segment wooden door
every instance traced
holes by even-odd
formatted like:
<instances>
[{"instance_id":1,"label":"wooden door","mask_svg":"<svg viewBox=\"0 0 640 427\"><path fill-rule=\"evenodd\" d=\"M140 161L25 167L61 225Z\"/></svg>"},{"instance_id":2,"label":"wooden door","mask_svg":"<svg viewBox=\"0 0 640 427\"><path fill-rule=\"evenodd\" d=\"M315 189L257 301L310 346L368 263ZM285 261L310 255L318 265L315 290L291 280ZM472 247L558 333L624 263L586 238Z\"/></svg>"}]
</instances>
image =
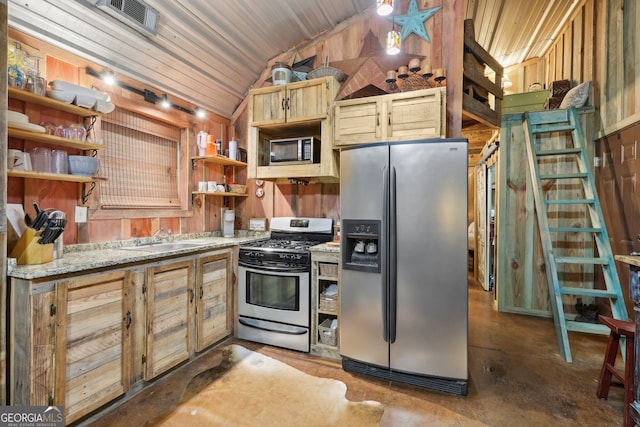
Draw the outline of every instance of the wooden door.
<instances>
[{"instance_id":1,"label":"wooden door","mask_svg":"<svg viewBox=\"0 0 640 427\"><path fill-rule=\"evenodd\" d=\"M388 109L382 116L384 130L386 120L386 135L382 135L383 140L394 141L412 140L426 138L441 138L446 136L446 123L443 113L446 109L444 102L445 96L442 89L427 89L399 94L388 97Z\"/></svg>"},{"instance_id":2,"label":"wooden door","mask_svg":"<svg viewBox=\"0 0 640 427\"><path fill-rule=\"evenodd\" d=\"M286 119L286 93L284 85L281 85L251 90L249 100L249 110L250 126L260 126L278 124L284 123Z\"/></svg>"},{"instance_id":3,"label":"wooden door","mask_svg":"<svg viewBox=\"0 0 640 427\"><path fill-rule=\"evenodd\" d=\"M311 80L287 85L286 102L285 100L286 110L287 122L291 123L303 121L311 121L324 119L328 116L331 103L334 99L329 99L328 81L325 79L313 79Z\"/></svg>"},{"instance_id":4,"label":"wooden door","mask_svg":"<svg viewBox=\"0 0 640 427\"><path fill-rule=\"evenodd\" d=\"M146 301L147 305L146 320L146 332L145 379L149 380L182 362L188 359L192 352L192 342L193 307L195 302L194 279L194 263L192 259L148 268L146 276Z\"/></svg>"},{"instance_id":5,"label":"wooden door","mask_svg":"<svg viewBox=\"0 0 640 427\"><path fill-rule=\"evenodd\" d=\"M196 350L200 351L231 334L232 330L233 312L231 280L232 272L231 252L201 257L198 261L197 268L197 279L196 290L197 294L196 317L196 331L197 341Z\"/></svg>"},{"instance_id":6,"label":"wooden door","mask_svg":"<svg viewBox=\"0 0 640 427\"><path fill-rule=\"evenodd\" d=\"M132 321L129 293L130 283L130 271L122 270L77 278L59 283L57 292L56 337L56 378L54 404L64 406L66 423L72 422L123 394L129 389L131 364L130 353L130 328Z\"/></svg>"},{"instance_id":7,"label":"wooden door","mask_svg":"<svg viewBox=\"0 0 640 427\"><path fill-rule=\"evenodd\" d=\"M382 103L379 97L371 97L367 98L342 101L334 103L334 145L339 146L346 146L354 144L370 143L381 141L382 135L381 121L382 113Z\"/></svg>"}]
</instances>

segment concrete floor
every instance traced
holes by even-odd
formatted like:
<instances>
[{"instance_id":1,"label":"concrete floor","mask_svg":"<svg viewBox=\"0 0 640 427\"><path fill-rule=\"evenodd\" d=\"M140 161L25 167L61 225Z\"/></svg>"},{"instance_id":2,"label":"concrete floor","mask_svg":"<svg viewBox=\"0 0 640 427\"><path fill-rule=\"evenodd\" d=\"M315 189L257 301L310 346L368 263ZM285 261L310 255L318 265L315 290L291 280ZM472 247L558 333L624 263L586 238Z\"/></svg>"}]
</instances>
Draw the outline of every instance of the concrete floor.
<instances>
[{"instance_id":1,"label":"concrete floor","mask_svg":"<svg viewBox=\"0 0 640 427\"><path fill-rule=\"evenodd\" d=\"M347 398L351 400L375 400L384 404L385 408L380 426L622 426L622 388L612 386L608 400L599 400L595 394L598 377L606 344L606 336L572 333L570 339L574 363L566 363L559 355L552 320L497 312L492 293L485 292L471 277L469 283L469 380L468 395L464 397L447 395L414 387L344 372L338 361L324 359L301 353L234 339L227 340L214 349L156 381L154 385L118 406L86 420L82 424L94 426L121 426L144 425L146 421L174 406L189 380L202 371L217 364L220 359L220 349L229 343L238 343L313 375L341 380L347 385Z\"/></svg>"}]
</instances>

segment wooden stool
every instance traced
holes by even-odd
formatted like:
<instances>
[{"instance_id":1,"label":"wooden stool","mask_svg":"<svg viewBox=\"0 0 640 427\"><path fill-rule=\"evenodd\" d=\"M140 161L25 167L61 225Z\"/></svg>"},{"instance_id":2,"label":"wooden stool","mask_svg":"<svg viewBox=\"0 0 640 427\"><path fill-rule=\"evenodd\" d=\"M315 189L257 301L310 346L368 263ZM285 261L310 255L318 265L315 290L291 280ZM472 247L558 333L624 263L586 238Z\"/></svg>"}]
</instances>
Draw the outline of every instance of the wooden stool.
<instances>
[{"instance_id":1,"label":"wooden stool","mask_svg":"<svg viewBox=\"0 0 640 427\"><path fill-rule=\"evenodd\" d=\"M611 383L612 375L616 377L622 384L624 388L624 425L628 427L633 427L634 423L630 415L630 411L629 407L633 400L633 388L635 357L634 344L635 328L635 324L631 322L614 319L610 317L599 315L598 318L601 323L609 327L611 331L608 341L602 368L599 379L597 391L597 397L605 399L608 397L609 388ZM619 341L621 336L626 337L625 352L625 364L623 374L614 367L619 347Z\"/></svg>"}]
</instances>

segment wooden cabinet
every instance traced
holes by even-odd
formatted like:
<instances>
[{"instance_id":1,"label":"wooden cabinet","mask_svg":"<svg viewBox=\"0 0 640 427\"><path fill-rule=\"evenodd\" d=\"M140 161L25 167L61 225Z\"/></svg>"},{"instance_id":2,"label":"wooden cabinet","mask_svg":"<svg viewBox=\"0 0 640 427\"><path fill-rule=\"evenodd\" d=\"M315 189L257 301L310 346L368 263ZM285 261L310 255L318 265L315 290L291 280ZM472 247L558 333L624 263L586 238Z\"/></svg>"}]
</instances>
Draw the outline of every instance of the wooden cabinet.
<instances>
[{"instance_id":1,"label":"wooden cabinet","mask_svg":"<svg viewBox=\"0 0 640 427\"><path fill-rule=\"evenodd\" d=\"M129 389L131 368L130 349L130 330L132 322L129 294L130 273L127 269L84 276L69 280L38 283L17 279L11 279L10 350L10 405L49 405L64 406L66 423L70 423L123 394Z\"/></svg>"},{"instance_id":2,"label":"wooden cabinet","mask_svg":"<svg viewBox=\"0 0 640 427\"><path fill-rule=\"evenodd\" d=\"M342 101L334 102L334 145L339 146L386 141L398 141L431 138L444 138L446 134L446 88L435 88Z\"/></svg>"},{"instance_id":3,"label":"wooden cabinet","mask_svg":"<svg viewBox=\"0 0 640 427\"><path fill-rule=\"evenodd\" d=\"M248 158L248 178L272 180L295 178L319 182L337 182L339 178L339 156L333 145L333 124L331 110L332 103L340 88L339 82L333 77L325 77L306 81L251 90L249 94L249 121L247 154ZM312 136L320 141L320 163L270 165L268 140Z\"/></svg>"},{"instance_id":4,"label":"wooden cabinet","mask_svg":"<svg viewBox=\"0 0 640 427\"><path fill-rule=\"evenodd\" d=\"M233 307L230 303L232 296L231 288L232 264L231 250L227 249L203 254L174 262L166 262L146 268L146 338L144 378L149 380L163 373L213 344L232 334Z\"/></svg>"},{"instance_id":5,"label":"wooden cabinet","mask_svg":"<svg viewBox=\"0 0 640 427\"><path fill-rule=\"evenodd\" d=\"M266 126L309 121L314 120L321 120L327 118L330 112L330 106L339 88L339 84L332 77L308 80L284 85L279 85L251 90L249 96L250 126L262 127Z\"/></svg>"},{"instance_id":6,"label":"wooden cabinet","mask_svg":"<svg viewBox=\"0 0 640 427\"><path fill-rule=\"evenodd\" d=\"M340 251L312 251L312 279L311 300L312 308L311 353L332 358L339 358L339 334L340 282L339 274L340 268Z\"/></svg>"},{"instance_id":7,"label":"wooden cabinet","mask_svg":"<svg viewBox=\"0 0 640 427\"><path fill-rule=\"evenodd\" d=\"M232 303L232 248L223 248L177 259L58 280L33 281L11 277L9 281L9 344L9 405L65 406L65 421L70 424L122 395L135 384L154 378L230 335L232 331L233 308Z\"/></svg>"},{"instance_id":8,"label":"wooden cabinet","mask_svg":"<svg viewBox=\"0 0 640 427\"><path fill-rule=\"evenodd\" d=\"M232 288L232 259L230 250L220 253L209 255L205 255L199 258L196 265L196 290L197 294L196 315L196 350L201 351L220 340L230 335L232 331L233 317L233 308L231 304Z\"/></svg>"},{"instance_id":9,"label":"wooden cabinet","mask_svg":"<svg viewBox=\"0 0 640 427\"><path fill-rule=\"evenodd\" d=\"M172 263L166 263L153 267L147 268L145 288L146 292L146 329L145 379L149 380L188 359L193 351L191 342L195 296L194 283L194 260L188 260Z\"/></svg>"},{"instance_id":10,"label":"wooden cabinet","mask_svg":"<svg viewBox=\"0 0 640 427\"><path fill-rule=\"evenodd\" d=\"M41 96L22 90L12 87L8 87L8 98L40 106L44 108L49 108L64 112L73 114L83 118L99 116L103 114L99 112L72 105L50 98ZM8 137L23 140L46 144L52 146L75 149L84 151L105 149L103 145L83 141L73 140L56 136L9 127L8 130ZM85 183L94 181L94 177L90 177L67 174L60 174L20 170L7 169L7 173L8 177L52 180Z\"/></svg>"},{"instance_id":11,"label":"wooden cabinet","mask_svg":"<svg viewBox=\"0 0 640 427\"><path fill-rule=\"evenodd\" d=\"M85 415L126 392L130 384L130 330L132 323L132 315L129 298L130 270L122 270L69 280L59 283L57 293L56 334L56 374L54 394L54 402L58 405L63 405L65 409L65 421L69 423Z\"/></svg>"}]
</instances>

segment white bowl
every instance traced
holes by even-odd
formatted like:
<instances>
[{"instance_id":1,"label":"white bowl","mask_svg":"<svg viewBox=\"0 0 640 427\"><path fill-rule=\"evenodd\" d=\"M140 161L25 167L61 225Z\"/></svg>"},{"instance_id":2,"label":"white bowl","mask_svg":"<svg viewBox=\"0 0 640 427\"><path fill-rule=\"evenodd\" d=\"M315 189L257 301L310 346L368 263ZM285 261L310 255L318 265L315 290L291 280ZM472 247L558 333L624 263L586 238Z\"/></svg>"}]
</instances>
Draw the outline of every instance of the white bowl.
<instances>
[{"instance_id":1,"label":"white bowl","mask_svg":"<svg viewBox=\"0 0 640 427\"><path fill-rule=\"evenodd\" d=\"M54 89L52 90L47 90L47 96L54 99L67 103L72 103L76 97L75 92L73 92L65 90L58 90Z\"/></svg>"},{"instance_id":2,"label":"white bowl","mask_svg":"<svg viewBox=\"0 0 640 427\"><path fill-rule=\"evenodd\" d=\"M75 155L68 156L69 168L69 173L73 175L88 176L94 177L99 167L99 159L96 157L85 156Z\"/></svg>"}]
</instances>

